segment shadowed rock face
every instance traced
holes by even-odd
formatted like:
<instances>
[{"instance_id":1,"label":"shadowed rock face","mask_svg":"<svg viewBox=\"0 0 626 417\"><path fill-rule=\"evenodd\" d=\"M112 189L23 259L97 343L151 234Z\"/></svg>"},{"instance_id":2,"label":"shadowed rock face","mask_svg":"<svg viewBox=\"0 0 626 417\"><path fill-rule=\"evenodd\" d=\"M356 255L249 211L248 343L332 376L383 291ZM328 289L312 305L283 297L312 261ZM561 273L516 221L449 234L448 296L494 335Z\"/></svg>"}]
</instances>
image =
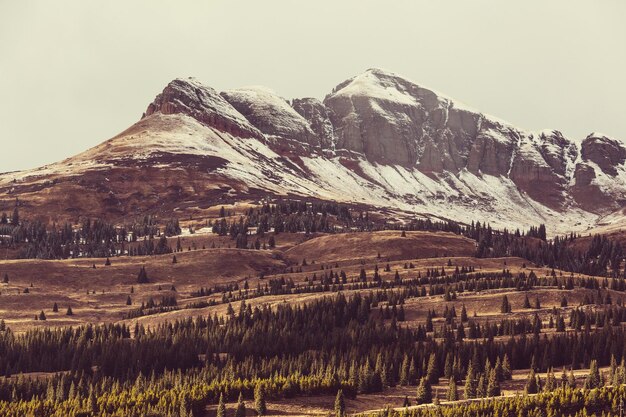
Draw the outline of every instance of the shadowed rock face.
<instances>
[{"instance_id":1,"label":"shadowed rock face","mask_svg":"<svg viewBox=\"0 0 626 417\"><path fill-rule=\"evenodd\" d=\"M616 167L622 165L626 160L626 150L623 144L617 141L601 135L591 134L582 142L581 153L584 160L593 162L598 165L603 172L612 176L618 175Z\"/></svg>"},{"instance_id":2,"label":"shadowed rock face","mask_svg":"<svg viewBox=\"0 0 626 417\"><path fill-rule=\"evenodd\" d=\"M335 150L335 143L334 128L329 116L329 109L326 108L322 102L314 98L303 98L301 99L294 99L292 103L294 110L298 112L302 117L306 119L315 134L319 140L319 146L325 150Z\"/></svg>"},{"instance_id":3,"label":"shadowed rock face","mask_svg":"<svg viewBox=\"0 0 626 417\"><path fill-rule=\"evenodd\" d=\"M471 109L447 97L391 73L375 69L371 69L339 84L322 101L312 98L294 99L291 103L269 90L258 87L244 88L220 93L191 79L172 81L147 109L146 116L159 111L164 114L184 113L211 127L243 138L250 137L262 139L277 153L312 157L322 151L328 156L347 155L383 165L400 165L436 178L441 175L460 175L465 171L479 176L488 175L512 181L523 194L552 209L563 210L573 204L590 211L600 212L616 208L612 192L598 185L598 167L605 175L616 176L626 161L626 147L616 140L593 134L586 138L580 147L557 131L546 131L532 134ZM593 194L594 202L586 197Z\"/></svg>"}]
</instances>

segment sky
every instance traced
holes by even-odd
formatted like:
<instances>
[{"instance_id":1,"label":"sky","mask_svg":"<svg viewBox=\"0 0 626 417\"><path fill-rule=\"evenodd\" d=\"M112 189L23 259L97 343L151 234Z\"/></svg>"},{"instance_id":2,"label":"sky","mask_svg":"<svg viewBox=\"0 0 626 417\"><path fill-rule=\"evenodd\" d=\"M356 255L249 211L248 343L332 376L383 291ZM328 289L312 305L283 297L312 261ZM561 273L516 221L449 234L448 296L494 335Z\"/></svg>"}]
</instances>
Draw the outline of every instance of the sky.
<instances>
[{"instance_id":1,"label":"sky","mask_svg":"<svg viewBox=\"0 0 626 417\"><path fill-rule=\"evenodd\" d=\"M527 0L518 2L489 0L319 0L306 2L292 0L116 1L65 0L60 2L0 0L0 172L33 168L69 157L116 135L137 121L153 98L174 78L192 76L219 90L264 84L285 98L326 96L338 83L373 67L386 69L459 100L475 108L529 130L557 129L576 141L595 131L626 141L626 0Z\"/></svg>"}]
</instances>

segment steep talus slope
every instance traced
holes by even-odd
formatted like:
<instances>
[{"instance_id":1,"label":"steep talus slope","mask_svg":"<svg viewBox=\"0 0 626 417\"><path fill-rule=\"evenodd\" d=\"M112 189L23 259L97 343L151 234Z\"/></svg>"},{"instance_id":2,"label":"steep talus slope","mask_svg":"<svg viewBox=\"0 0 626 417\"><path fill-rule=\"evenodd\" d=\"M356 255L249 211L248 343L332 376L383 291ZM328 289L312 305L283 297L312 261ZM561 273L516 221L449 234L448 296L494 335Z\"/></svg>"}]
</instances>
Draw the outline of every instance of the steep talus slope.
<instances>
[{"instance_id":1,"label":"steep talus slope","mask_svg":"<svg viewBox=\"0 0 626 417\"><path fill-rule=\"evenodd\" d=\"M141 120L119 135L73 158L34 170L0 175L0 210L10 210L17 196L26 212L57 220L100 215L114 219L149 212L191 214L198 208L227 201L275 196L305 197L354 203L395 212L397 216L420 215L464 221L485 220L502 227L523 227L545 221L553 231L581 230L595 225L602 216L620 217L626 191L626 148L623 143L600 134L592 134L578 144L557 131L527 132L390 72L371 69L338 85L321 101L310 97L288 101L264 87L251 87L219 92L193 79L175 79L150 103Z\"/></svg>"}]
</instances>

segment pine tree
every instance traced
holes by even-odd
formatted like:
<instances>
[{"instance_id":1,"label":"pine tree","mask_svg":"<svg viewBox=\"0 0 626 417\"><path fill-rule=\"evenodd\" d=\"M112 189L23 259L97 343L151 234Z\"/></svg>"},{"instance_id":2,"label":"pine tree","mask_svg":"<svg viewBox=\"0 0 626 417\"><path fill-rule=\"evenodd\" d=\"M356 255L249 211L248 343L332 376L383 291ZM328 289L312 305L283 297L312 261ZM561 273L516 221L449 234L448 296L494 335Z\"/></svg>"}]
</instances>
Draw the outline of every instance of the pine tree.
<instances>
[{"instance_id":1,"label":"pine tree","mask_svg":"<svg viewBox=\"0 0 626 417\"><path fill-rule=\"evenodd\" d=\"M43 311L43 310L39 313L38 320L46 321L44 320L46 320L46 316L44 312Z\"/></svg>"},{"instance_id":2,"label":"pine tree","mask_svg":"<svg viewBox=\"0 0 626 417\"><path fill-rule=\"evenodd\" d=\"M220 394L219 402L218 404L216 417L226 417L226 406L224 401L223 394Z\"/></svg>"},{"instance_id":3,"label":"pine tree","mask_svg":"<svg viewBox=\"0 0 626 417\"><path fill-rule=\"evenodd\" d=\"M494 367L489 373L488 377L486 393L486 397L494 397L500 395L500 387L497 375L496 369Z\"/></svg>"},{"instance_id":4,"label":"pine tree","mask_svg":"<svg viewBox=\"0 0 626 417\"><path fill-rule=\"evenodd\" d=\"M177 259L176 255L173 255L172 264L177 264Z\"/></svg>"},{"instance_id":5,"label":"pine tree","mask_svg":"<svg viewBox=\"0 0 626 417\"><path fill-rule=\"evenodd\" d=\"M58 312L58 306L56 302L55 302L53 306L52 311L56 313Z\"/></svg>"},{"instance_id":6,"label":"pine tree","mask_svg":"<svg viewBox=\"0 0 626 417\"><path fill-rule=\"evenodd\" d=\"M511 313L512 310L507 296L505 295L504 295L502 300L501 309L501 313Z\"/></svg>"},{"instance_id":7,"label":"pine tree","mask_svg":"<svg viewBox=\"0 0 626 417\"><path fill-rule=\"evenodd\" d=\"M73 311L71 307L72 306L68 306L66 313L67 316L73 316Z\"/></svg>"},{"instance_id":8,"label":"pine tree","mask_svg":"<svg viewBox=\"0 0 626 417\"><path fill-rule=\"evenodd\" d=\"M428 378L424 377L420 381L420 383L417 389L417 393L416 398L417 404L424 404L432 402L432 388Z\"/></svg>"},{"instance_id":9,"label":"pine tree","mask_svg":"<svg viewBox=\"0 0 626 417\"><path fill-rule=\"evenodd\" d=\"M436 357L434 353L432 353L429 358L426 375L426 377L431 384L436 384L438 381L439 374L438 373L438 368L436 360Z\"/></svg>"},{"instance_id":10,"label":"pine tree","mask_svg":"<svg viewBox=\"0 0 626 417\"><path fill-rule=\"evenodd\" d=\"M447 397L448 402L449 401L454 401L458 400L457 389L456 380L455 382L454 377L451 377L449 381Z\"/></svg>"},{"instance_id":11,"label":"pine tree","mask_svg":"<svg viewBox=\"0 0 626 417\"><path fill-rule=\"evenodd\" d=\"M573 372L574 371L570 369L570 373L569 371L567 382L569 387L573 389L577 387L577 384L575 376Z\"/></svg>"},{"instance_id":12,"label":"pine tree","mask_svg":"<svg viewBox=\"0 0 626 417\"><path fill-rule=\"evenodd\" d=\"M539 388L537 384L537 381L534 369L531 369L529 373L525 387L525 392L528 394L534 394L538 392Z\"/></svg>"},{"instance_id":13,"label":"pine tree","mask_svg":"<svg viewBox=\"0 0 626 417\"><path fill-rule=\"evenodd\" d=\"M137 281L138 284L142 284L150 282L149 281L148 276L146 271L145 266L142 266L138 274Z\"/></svg>"},{"instance_id":14,"label":"pine tree","mask_svg":"<svg viewBox=\"0 0 626 417\"><path fill-rule=\"evenodd\" d=\"M132 305L132 300L130 296L131 295L127 296L126 305Z\"/></svg>"},{"instance_id":15,"label":"pine tree","mask_svg":"<svg viewBox=\"0 0 626 417\"><path fill-rule=\"evenodd\" d=\"M240 392L239 394L237 406L235 413L235 417L245 417L246 415L246 407L244 402L242 393Z\"/></svg>"},{"instance_id":16,"label":"pine tree","mask_svg":"<svg viewBox=\"0 0 626 417\"><path fill-rule=\"evenodd\" d=\"M264 387L261 383L257 383L254 393L255 406L255 410L259 416L264 416L267 412Z\"/></svg>"},{"instance_id":17,"label":"pine tree","mask_svg":"<svg viewBox=\"0 0 626 417\"><path fill-rule=\"evenodd\" d=\"M474 368L471 362L468 367L465 383L464 392L465 399L475 398L477 393L477 388L475 378L475 373Z\"/></svg>"},{"instance_id":18,"label":"pine tree","mask_svg":"<svg viewBox=\"0 0 626 417\"><path fill-rule=\"evenodd\" d=\"M341 389L339 389L336 396L335 403L335 416L338 417L345 417L345 402L343 393Z\"/></svg>"},{"instance_id":19,"label":"pine tree","mask_svg":"<svg viewBox=\"0 0 626 417\"><path fill-rule=\"evenodd\" d=\"M587 379L585 383L585 387L590 389L602 387L602 381L597 362L596 360L592 360L590 364L590 368L589 373Z\"/></svg>"},{"instance_id":20,"label":"pine tree","mask_svg":"<svg viewBox=\"0 0 626 417\"><path fill-rule=\"evenodd\" d=\"M524 309L530 309L531 307L530 301L529 300L527 292L525 295L523 306Z\"/></svg>"},{"instance_id":21,"label":"pine tree","mask_svg":"<svg viewBox=\"0 0 626 417\"><path fill-rule=\"evenodd\" d=\"M512 372L510 362L508 356L508 354L505 354L505 355L502 362L502 376L503 380L510 380L512 377Z\"/></svg>"}]
</instances>

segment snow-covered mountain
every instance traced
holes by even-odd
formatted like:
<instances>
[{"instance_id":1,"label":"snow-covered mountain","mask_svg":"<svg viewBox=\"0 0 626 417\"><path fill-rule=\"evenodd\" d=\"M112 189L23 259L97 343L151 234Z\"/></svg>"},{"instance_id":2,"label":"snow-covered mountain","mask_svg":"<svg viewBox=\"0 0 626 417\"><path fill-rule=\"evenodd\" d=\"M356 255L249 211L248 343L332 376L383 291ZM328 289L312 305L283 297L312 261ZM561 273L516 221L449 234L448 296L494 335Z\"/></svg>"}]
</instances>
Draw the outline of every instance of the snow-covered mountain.
<instances>
[{"instance_id":1,"label":"snow-covered mountain","mask_svg":"<svg viewBox=\"0 0 626 417\"><path fill-rule=\"evenodd\" d=\"M626 192L626 147L622 142L593 132L579 144L556 131L528 132L480 112L390 72L371 69L338 85L321 101L313 98L295 99L289 102L265 87L251 87L219 92L193 79L174 79L149 105L141 120L119 135L73 158L34 170L0 175L0 210L13 204L17 196L25 209L55 219L84 215L127 216L148 212L175 210L188 214L224 201L256 199L272 195L332 200L376 207L401 216L421 215L462 221L485 220L499 227L527 227L544 221L554 233L595 227L605 215L619 222Z\"/></svg>"}]
</instances>

